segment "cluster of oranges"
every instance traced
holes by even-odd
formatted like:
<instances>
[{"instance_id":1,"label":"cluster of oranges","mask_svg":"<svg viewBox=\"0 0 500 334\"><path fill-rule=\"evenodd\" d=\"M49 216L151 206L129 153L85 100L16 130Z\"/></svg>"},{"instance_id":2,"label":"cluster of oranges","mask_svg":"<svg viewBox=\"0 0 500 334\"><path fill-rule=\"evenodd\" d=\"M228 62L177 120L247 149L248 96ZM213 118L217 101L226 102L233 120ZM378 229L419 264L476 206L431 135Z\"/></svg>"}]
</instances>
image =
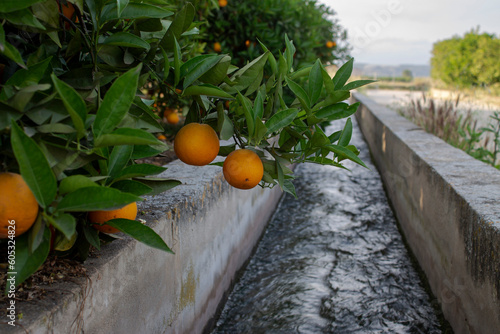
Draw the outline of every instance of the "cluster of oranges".
<instances>
[{"instance_id":1,"label":"cluster of oranges","mask_svg":"<svg viewBox=\"0 0 500 334\"><path fill-rule=\"evenodd\" d=\"M327 41L326 43L326 47L328 48L332 48L336 46L336 42L332 41Z\"/></svg>"},{"instance_id":2,"label":"cluster of oranges","mask_svg":"<svg viewBox=\"0 0 500 334\"><path fill-rule=\"evenodd\" d=\"M212 162L218 154L220 146L217 134L208 124L190 123L180 129L175 138L174 143L174 150L178 158L186 164L198 166L203 166ZM223 165L223 175L227 182L232 186L239 189L250 189L258 185L263 176L264 170L262 162L258 155L254 151L247 149L239 149L230 153L226 158Z\"/></svg>"}]
</instances>

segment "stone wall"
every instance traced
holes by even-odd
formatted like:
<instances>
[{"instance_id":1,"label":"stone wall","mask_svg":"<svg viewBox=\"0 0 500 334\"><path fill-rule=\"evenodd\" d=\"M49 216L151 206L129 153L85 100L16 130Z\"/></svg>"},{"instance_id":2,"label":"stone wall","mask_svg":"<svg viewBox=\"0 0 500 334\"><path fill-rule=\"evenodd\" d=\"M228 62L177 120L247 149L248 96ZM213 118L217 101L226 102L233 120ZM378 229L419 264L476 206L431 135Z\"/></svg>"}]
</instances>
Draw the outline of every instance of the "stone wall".
<instances>
[{"instance_id":1,"label":"stone wall","mask_svg":"<svg viewBox=\"0 0 500 334\"><path fill-rule=\"evenodd\" d=\"M352 99L362 103L356 114L360 127L369 145L373 159L383 179L386 191L407 241L427 277L432 290L439 302L445 317L450 323L456 333L497 333L500 327L500 171L471 157L418 127L395 112L377 104L367 97L356 93Z\"/></svg>"}]
</instances>

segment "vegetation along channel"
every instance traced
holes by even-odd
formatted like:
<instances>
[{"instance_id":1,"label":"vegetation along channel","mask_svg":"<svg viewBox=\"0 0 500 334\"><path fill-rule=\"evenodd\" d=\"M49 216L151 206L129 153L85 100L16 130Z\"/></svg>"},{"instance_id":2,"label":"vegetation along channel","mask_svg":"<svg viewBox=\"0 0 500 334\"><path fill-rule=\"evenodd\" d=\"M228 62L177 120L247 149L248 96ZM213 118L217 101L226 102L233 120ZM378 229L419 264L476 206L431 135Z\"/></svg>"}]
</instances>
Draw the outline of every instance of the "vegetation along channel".
<instances>
[{"instance_id":1,"label":"vegetation along channel","mask_svg":"<svg viewBox=\"0 0 500 334\"><path fill-rule=\"evenodd\" d=\"M253 257L231 293L212 333L436 333L451 332L448 325L443 321L435 299L429 295L398 230L395 219L385 195L380 177L370 160L368 149L359 130L355 128L352 141L361 151L360 156L370 169L353 164L348 165L350 172L315 164L305 164L297 167L295 184L299 200L287 194L274 215Z\"/></svg>"}]
</instances>

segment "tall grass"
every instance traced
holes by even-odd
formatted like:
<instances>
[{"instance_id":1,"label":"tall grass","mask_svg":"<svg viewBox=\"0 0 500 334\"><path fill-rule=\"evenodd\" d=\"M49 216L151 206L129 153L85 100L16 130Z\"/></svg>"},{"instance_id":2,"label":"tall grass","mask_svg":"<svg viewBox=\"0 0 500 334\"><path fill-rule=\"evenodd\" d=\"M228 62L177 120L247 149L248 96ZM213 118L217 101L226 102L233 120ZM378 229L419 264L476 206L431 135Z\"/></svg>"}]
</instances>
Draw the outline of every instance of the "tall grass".
<instances>
[{"instance_id":1,"label":"tall grass","mask_svg":"<svg viewBox=\"0 0 500 334\"><path fill-rule=\"evenodd\" d=\"M421 98L412 100L409 104L404 105L398 109L399 113L421 127L427 132L434 134L452 145L463 150L475 158L485 162L499 169L500 165L499 159L500 155L500 113L496 112L490 117L491 119L486 127L478 128L477 120L473 118L471 109L463 111L458 108L460 100L460 95L454 100L448 100L440 101L429 98L423 93Z\"/></svg>"}]
</instances>

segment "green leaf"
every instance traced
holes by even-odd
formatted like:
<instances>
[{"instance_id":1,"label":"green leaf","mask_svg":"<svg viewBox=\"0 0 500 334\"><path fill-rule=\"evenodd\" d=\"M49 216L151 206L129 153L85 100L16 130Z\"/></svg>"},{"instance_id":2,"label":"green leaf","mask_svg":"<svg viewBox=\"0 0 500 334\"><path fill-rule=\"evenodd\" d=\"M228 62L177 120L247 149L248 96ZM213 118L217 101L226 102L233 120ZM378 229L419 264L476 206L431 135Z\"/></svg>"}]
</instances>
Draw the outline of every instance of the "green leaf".
<instances>
[{"instance_id":1,"label":"green leaf","mask_svg":"<svg viewBox=\"0 0 500 334\"><path fill-rule=\"evenodd\" d=\"M25 88L33 85L37 85L43 77L53 57L49 57L38 63L32 65L27 69L22 69L17 71L7 80L6 85L13 85L19 88Z\"/></svg>"},{"instance_id":2,"label":"green leaf","mask_svg":"<svg viewBox=\"0 0 500 334\"><path fill-rule=\"evenodd\" d=\"M153 189L153 191L149 193L148 192L148 196L152 196L160 194L165 191L169 190L181 184L182 184L182 182L177 180L171 179L157 178L147 177L137 177L133 179L144 184Z\"/></svg>"},{"instance_id":3,"label":"green leaf","mask_svg":"<svg viewBox=\"0 0 500 334\"><path fill-rule=\"evenodd\" d=\"M123 11L129 3L129 0L116 0L117 2L117 16L120 17Z\"/></svg>"},{"instance_id":4,"label":"green leaf","mask_svg":"<svg viewBox=\"0 0 500 334\"><path fill-rule=\"evenodd\" d=\"M242 95L239 91L237 97L237 98L243 109L247 125L248 131L250 137L253 137L254 132L255 128L254 122L255 118L253 114L253 109L250 100Z\"/></svg>"},{"instance_id":5,"label":"green leaf","mask_svg":"<svg viewBox=\"0 0 500 334\"><path fill-rule=\"evenodd\" d=\"M174 37L174 86L176 87L178 84L180 80L180 73L182 65L181 64L181 59L182 57L180 45L178 43L177 38Z\"/></svg>"},{"instance_id":6,"label":"green leaf","mask_svg":"<svg viewBox=\"0 0 500 334\"><path fill-rule=\"evenodd\" d=\"M6 13L15 11L30 7L32 5L39 2L43 2L47 0L3 0L1 1L0 2L0 13Z\"/></svg>"},{"instance_id":7,"label":"green leaf","mask_svg":"<svg viewBox=\"0 0 500 334\"><path fill-rule=\"evenodd\" d=\"M52 73L51 77L55 87L65 106L72 120L74 126L77 131L78 138L82 138L86 133L85 129L85 125L87 114L86 106L84 101L82 98L71 86L60 80Z\"/></svg>"},{"instance_id":8,"label":"green leaf","mask_svg":"<svg viewBox=\"0 0 500 334\"><path fill-rule=\"evenodd\" d=\"M0 54L4 55L8 58L12 60L24 69L26 69L26 66L22 57L18 50L8 42L5 42L4 47L4 51L0 50Z\"/></svg>"},{"instance_id":9,"label":"green leaf","mask_svg":"<svg viewBox=\"0 0 500 334\"><path fill-rule=\"evenodd\" d=\"M33 15L32 11L27 8L13 12L0 14L2 18L7 20L11 23L15 25L24 26L30 27L42 30L47 30L38 19Z\"/></svg>"},{"instance_id":10,"label":"green leaf","mask_svg":"<svg viewBox=\"0 0 500 334\"><path fill-rule=\"evenodd\" d=\"M174 13L163 8L156 6L148 4L142 3L129 3L122 11L120 16L118 16L118 7L116 3L113 3L106 5L102 11L101 18L101 22L103 23L110 20L123 19L160 18L164 18L173 15Z\"/></svg>"},{"instance_id":11,"label":"green leaf","mask_svg":"<svg viewBox=\"0 0 500 334\"><path fill-rule=\"evenodd\" d=\"M160 46L167 50L171 50L174 48L175 40L178 40L183 32L185 32L191 25L195 16L195 9L192 4L188 2L188 3L181 8L177 13L173 21L169 27L166 33L160 42Z\"/></svg>"},{"instance_id":12,"label":"green leaf","mask_svg":"<svg viewBox=\"0 0 500 334\"><path fill-rule=\"evenodd\" d=\"M376 82L376 80L358 80L347 83L344 87L343 85L342 90L346 90L347 91L358 88L365 85Z\"/></svg>"},{"instance_id":13,"label":"green leaf","mask_svg":"<svg viewBox=\"0 0 500 334\"><path fill-rule=\"evenodd\" d=\"M52 203L55 198L57 190L57 183L56 178L49 165L47 160L42 151L33 139L28 137L19 126L12 119L11 124L11 144L23 178L33 193L41 207L46 208Z\"/></svg>"},{"instance_id":14,"label":"green leaf","mask_svg":"<svg viewBox=\"0 0 500 334\"><path fill-rule=\"evenodd\" d=\"M90 224L80 224L82 225L82 229L86 240L93 246L100 250L100 246L99 231L94 228L91 227Z\"/></svg>"},{"instance_id":15,"label":"green leaf","mask_svg":"<svg viewBox=\"0 0 500 334\"><path fill-rule=\"evenodd\" d=\"M0 25L0 53L3 53L5 50L6 45L5 32L3 28L3 25Z\"/></svg>"},{"instance_id":16,"label":"green leaf","mask_svg":"<svg viewBox=\"0 0 500 334\"><path fill-rule=\"evenodd\" d=\"M331 159L325 157L321 157L317 156L319 157L309 157L305 160L308 162L324 165L327 165L336 167L344 169L348 170L347 169L347 168Z\"/></svg>"},{"instance_id":17,"label":"green leaf","mask_svg":"<svg viewBox=\"0 0 500 334\"><path fill-rule=\"evenodd\" d=\"M276 74L278 70L277 65L276 59L274 57L269 51L267 47L259 40L257 39L262 48L265 53L268 53L268 60L272 70L273 74Z\"/></svg>"},{"instance_id":18,"label":"green leaf","mask_svg":"<svg viewBox=\"0 0 500 334\"><path fill-rule=\"evenodd\" d=\"M146 195L154 190L150 187L141 182L132 180L121 180L112 184L112 187L126 193L129 193L138 196Z\"/></svg>"},{"instance_id":19,"label":"green leaf","mask_svg":"<svg viewBox=\"0 0 500 334\"><path fill-rule=\"evenodd\" d=\"M259 91L256 96L255 98L254 105L254 109L253 113L255 117L255 118L259 118L262 119L264 114L264 103L262 95L260 91Z\"/></svg>"},{"instance_id":20,"label":"green leaf","mask_svg":"<svg viewBox=\"0 0 500 334\"><path fill-rule=\"evenodd\" d=\"M66 213L63 213L59 212L56 216L50 217L49 218L50 223L58 230L63 233L66 238L67 239L71 239L75 233L76 231L76 222L75 218L71 215Z\"/></svg>"},{"instance_id":21,"label":"green leaf","mask_svg":"<svg viewBox=\"0 0 500 334\"><path fill-rule=\"evenodd\" d=\"M184 76L183 90L185 89L190 85L196 80L205 74L217 64L219 63L224 56L212 55L205 58L199 62L191 69ZM187 65L190 62L186 62L183 66ZM182 67L181 72L182 74Z\"/></svg>"},{"instance_id":22,"label":"green leaf","mask_svg":"<svg viewBox=\"0 0 500 334\"><path fill-rule=\"evenodd\" d=\"M120 31L115 33L104 40L102 44L112 45L124 47L139 48L146 49L144 50L149 51L151 45L138 36L127 32Z\"/></svg>"},{"instance_id":23,"label":"green leaf","mask_svg":"<svg viewBox=\"0 0 500 334\"><path fill-rule=\"evenodd\" d=\"M230 145L224 146L220 146L218 155L221 156L226 156L228 155L236 149L236 144L232 144Z\"/></svg>"},{"instance_id":24,"label":"green leaf","mask_svg":"<svg viewBox=\"0 0 500 334\"><path fill-rule=\"evenodd\" d=\"M309 84L309 90L308 94L310 98L312 104L315 104L319 98L321 94L323 86L323 80L321 72L321 68L322 66L319 60L317 60L313 66L309 74L309 80L308 78Z\"/></svg>"},{"instance_id":25,"label":"green leaf","mask_svg":"<svg viewBox=\"0 0 500 334\"><path fill-rule=\"evenodd\" d=\"M7 283L12 276L15 280L15 286L17 286L29 277L40 268L41 265L45 262L50 250L50 229L44 229L43 240L37 248L31 252L29 248L29 235L26 233L16 238L16 242L15 265L14 270L8 270L14 274L7 275ZM9 284L7 284L7 292Z\"/></svg>"},{"instance_id":26,"label":"green leaf","mask_svg":"<svg viewBox=\"0 0 500 334\"><path fill-rule=\"evenodd\" d=\"M335 92L335 85L332 80L328 73L323 66L322 68L321 66L321 72L324 86L328 95L334 94Z\"/></svg>"},{"instance_id":27,"label":"green leaf","mask_svg":"<svg viewBox=\"0 0 500 334\"><path fill-rule=\"evenodd\" d=\"M119 124L126 114L133 102L137 88L139 75L143 64L139 64L138 66L128 71L117 79L115 81L106 94L97 112L94 124L94 134L97 138L104 134L109 133Z\"/></svg>"},{"instance_id":28,"label":"green leaf","mask_svg":"<svg viewBox=\"0 0 500 334\"><path fill-rule=\"evenodd\" d=\"M282 189L293 196L297 199L298 197L296 193L295 187L291 180L289 179L285 179L283 183Z\"/></svg>"},{"instance_id":29,"label":"green leaf","mask_svg":"<svg viewBox=\"0 0 500 334\"><path fill-rule=\"evenodd\" d=\"M71 126L64 124L58 123L55 123L51 124L46 124L36 127L37 131L41 133L60 133L67 134L76 132L75 128Z\"/></svg>"},{"instance_id":30,"label":"green leaf","mask_svg":"<svg viewBox=\"0 0 500 334\"><path fill-rule=\"evenodd\" d=\"M268 130L264 123L263 122L260 117L257 117L255 121L255 129L254 140L257 145L260 144L261 141L268 132Z\"/></svg>"},{"instance_id":31,"label":"green leaf","mask_svg":"<svg viewBox=\"0 0 500 334\"><path fill-rule=\"evenodd\" d=\"M336 145L330 144L332 145L327 145L323 147L325 148L336 154L340 157L346 159L348 159L366 168L368 168L361 159L358 158L357 155L347 148L342 146Z\"/></svg>"},{"instance_id":32,"label":"green leaf","mask_svg":"<svg viewBox=\"0 0 500 334\"><path fill-rule=\"evenodd\" d=\"M164 146L165 145L155 145L151 146L147 145L136 145L135 144L133 153L131 158L135 160L155 156L164 151L165 151Z\"/></svg>"},{"instance_id":33,"label":"green leaf","mask_svg":"<svg viewBox=\"0 0 500 334\"><path fill-rule=\"evenodd\" d=\"M104 187L85 187L77 190L66 195L60 202L57 208L58 210L68 212L82 212L100 210L111 210L120 208L133 202L142 201L140 197L128 193L124 193L116 189Z\"/></svg>"},{"instance_id":34,"label":"green leaf","mask_svg":"<svg viewBox=\"0 0 500 334\"><path fill-rule=\"evenodd\" d=\"M329 121L337 120L340 119L345 118L350 116L356 112L359 105L359 102L351 105L344 103L337 103L333 105L320 109L315 115L319 118L323 118Z\"/></svg>"},{"instance_id":35,"label":"green leaf","mask_svg":"<svg viewBox=\"0 0 500 334\"><path fill-rule=\"evenodd\" d=\"M175 254L173 252L167 245L163 240L154 230L147 226L139 222L134 220L122 219L113 219L105 223L115 228L137 240L151 247L159 249L169 253Z\"/></svg>"},{"instance_id":36,"label":"green leaf","mask_svg":"<svg viewBox=\"0 0 500 334\"><path fill-rule=\"evenodd\" d=\"M303 88L292 80L285 77L285 80L289 87L299 100L303 108L307 110L311 107L311 102L309 97Z\"/></svg>"},{"instance_id":37,"label":"green leaf","mask_svg":"<svg viewBox=\"0 0 500 334\"><path fill-rule=\"evenodd\" d=\"M220 139L224 140L228 140L229 139L233 136L234 132L233 124L232 123L230 119L224 110L224 108L222 102L219 102L217 106L217 131L220 135L219 134Z\"/></svg>"},{"instance_id":38,"label":"green leaf","mask_svg":"<svg viewBox=\"0 0 500 334\"><path fill-rule=\"evenodd\" d=\"M285 33L285 45L286 43L285 57L287 61L288 67L288 73L291 69L293 64L293 57L296 51L296 49L292 42L289 40L287 35Z\"/></svg>"},{"instance_id":39,"label":"green leaf","mask_svg":"<svg viewBox=\"0 0 500 334\"><path fill-rule=\"evenodd\" d=\"M350 118L348 118L339 139L338 145L346 147L349 143L351 139L352 135L352 131L353 127L352 126L352 122Z\"/></svg>"},{"instance_id":40,"label":"green leaf","mask_svg":"<svg viewBox=\"0 0 500 334\"><path fill-rule=\"evenodd\" d=\"M134 164L124 168L116 175L116 179L130 178L135 177L141 177L149 175L156 175L164 172L167 168L154 165L150 164Z\"/></svg>"},{"instance_id":41,"label":"green leaf","mask_svg":"<svg viewBox=\"0 0 500 334\"><path fill-rule=\"evenodd\" d=\"M95 142L95 147L101 147L121 145L158 145L162 144L156 137L147 131L140 129L124 128L120 128L108 134L104 134L97 138Z\"/></svg>"},{"instance_id":42,"label":"green leaf","mask_svg":"<svg viewBox=\"0 0 500 334\"><path fill-rule=\"evenodd\" d=\"M336 73L332 80L336 90L337 90L341 89L350 77L353 69L353 66L354 58L351 58L351 59L339 68Z\"/></svg>"},{"instance_id":43,"label":"green leaf","mask_svg":"<svg viewBox=\"0 0 500 334\"><path fill-rule=\"evenodd\" d=\"M220 61L212 68L200 77L199 78L200 81L206 83L214 85L218 85L227 77L227 73L229 68L231 64L231 57L226 55L222 55Z\"/></svg>"},{"instance_id":44,"label":"green leaf","mask_svg":"<svg viewBox=\"0 0 500 334\"><path fill-rule=\"evenodd\" d=\"M46 226L44 220L42 219L42 215L38 215L37 219L33 225L29 230L28 235L29 233L29 251L33 253L33 250L37 249L43 240L44 232Z\"/></svg>"},{"instance_id":45,"label":"green leaf","mask_svg":"<svg viewBox=\"0 0 500 334\"><path fill-rule=\"evenodd\" d=\"M127 164L131 158L134 149L134 145L120 145L114 147L112 152L109 158L108 165L108 173L112 178L119 173Z\"/></svg>"},{"instance_id":46,"label":"green leaf","mask_svg":"<svg viewBox=\"0 0 500 334\"><path fill-rule=\"evenodd\" d=\"M59 194L64 195L68 193L76 191L77 189L89 187L98 187L98 185L91 179L83 175L73 175L65 178L61 180L59 187Z\"/></svg>"},{"instance_id":47,"label":"green leaf","mask_svg":"<svg viewBox=\"0 0 500 334\"><path fill-rule=\"evenodd\" d=\"M265 124L267 128L267 134L269 134L285 127L292 123L297 116L300 110L293 108L289 109L283 110L273 115Z\"/></svg>"},{"instance_id":48,"label":"green leaf","mask_svg":"<svg viewBox=\"0 0 500 334\"><path fill-rule=\"evenodd\" d=\"M233 96L227 93L218 87L208 84L201 84L203 85L199 85L191 86L185 89L182 94L183 96L202 95L208 96L211 97L216 97L228 99L233 99Z\"/></svg>"},{"instance_id":49,"label":"green leaf","mask_svg":"<svg viewBox=\"0 0 500 334\"><path fill-rule=\"evenodd\" d=\"M233 74L230 80L234 83L230 86L226 84L221 85L222 89L231 94L233 94L239 91L240 92L246 89L256 82L259 77L262 78L263 70L264 66L267 61L269 52L268 51L263 54L255 59L251 62ZM246 95L252 94L247 91Z\"/></svg>"}]
</instances>

